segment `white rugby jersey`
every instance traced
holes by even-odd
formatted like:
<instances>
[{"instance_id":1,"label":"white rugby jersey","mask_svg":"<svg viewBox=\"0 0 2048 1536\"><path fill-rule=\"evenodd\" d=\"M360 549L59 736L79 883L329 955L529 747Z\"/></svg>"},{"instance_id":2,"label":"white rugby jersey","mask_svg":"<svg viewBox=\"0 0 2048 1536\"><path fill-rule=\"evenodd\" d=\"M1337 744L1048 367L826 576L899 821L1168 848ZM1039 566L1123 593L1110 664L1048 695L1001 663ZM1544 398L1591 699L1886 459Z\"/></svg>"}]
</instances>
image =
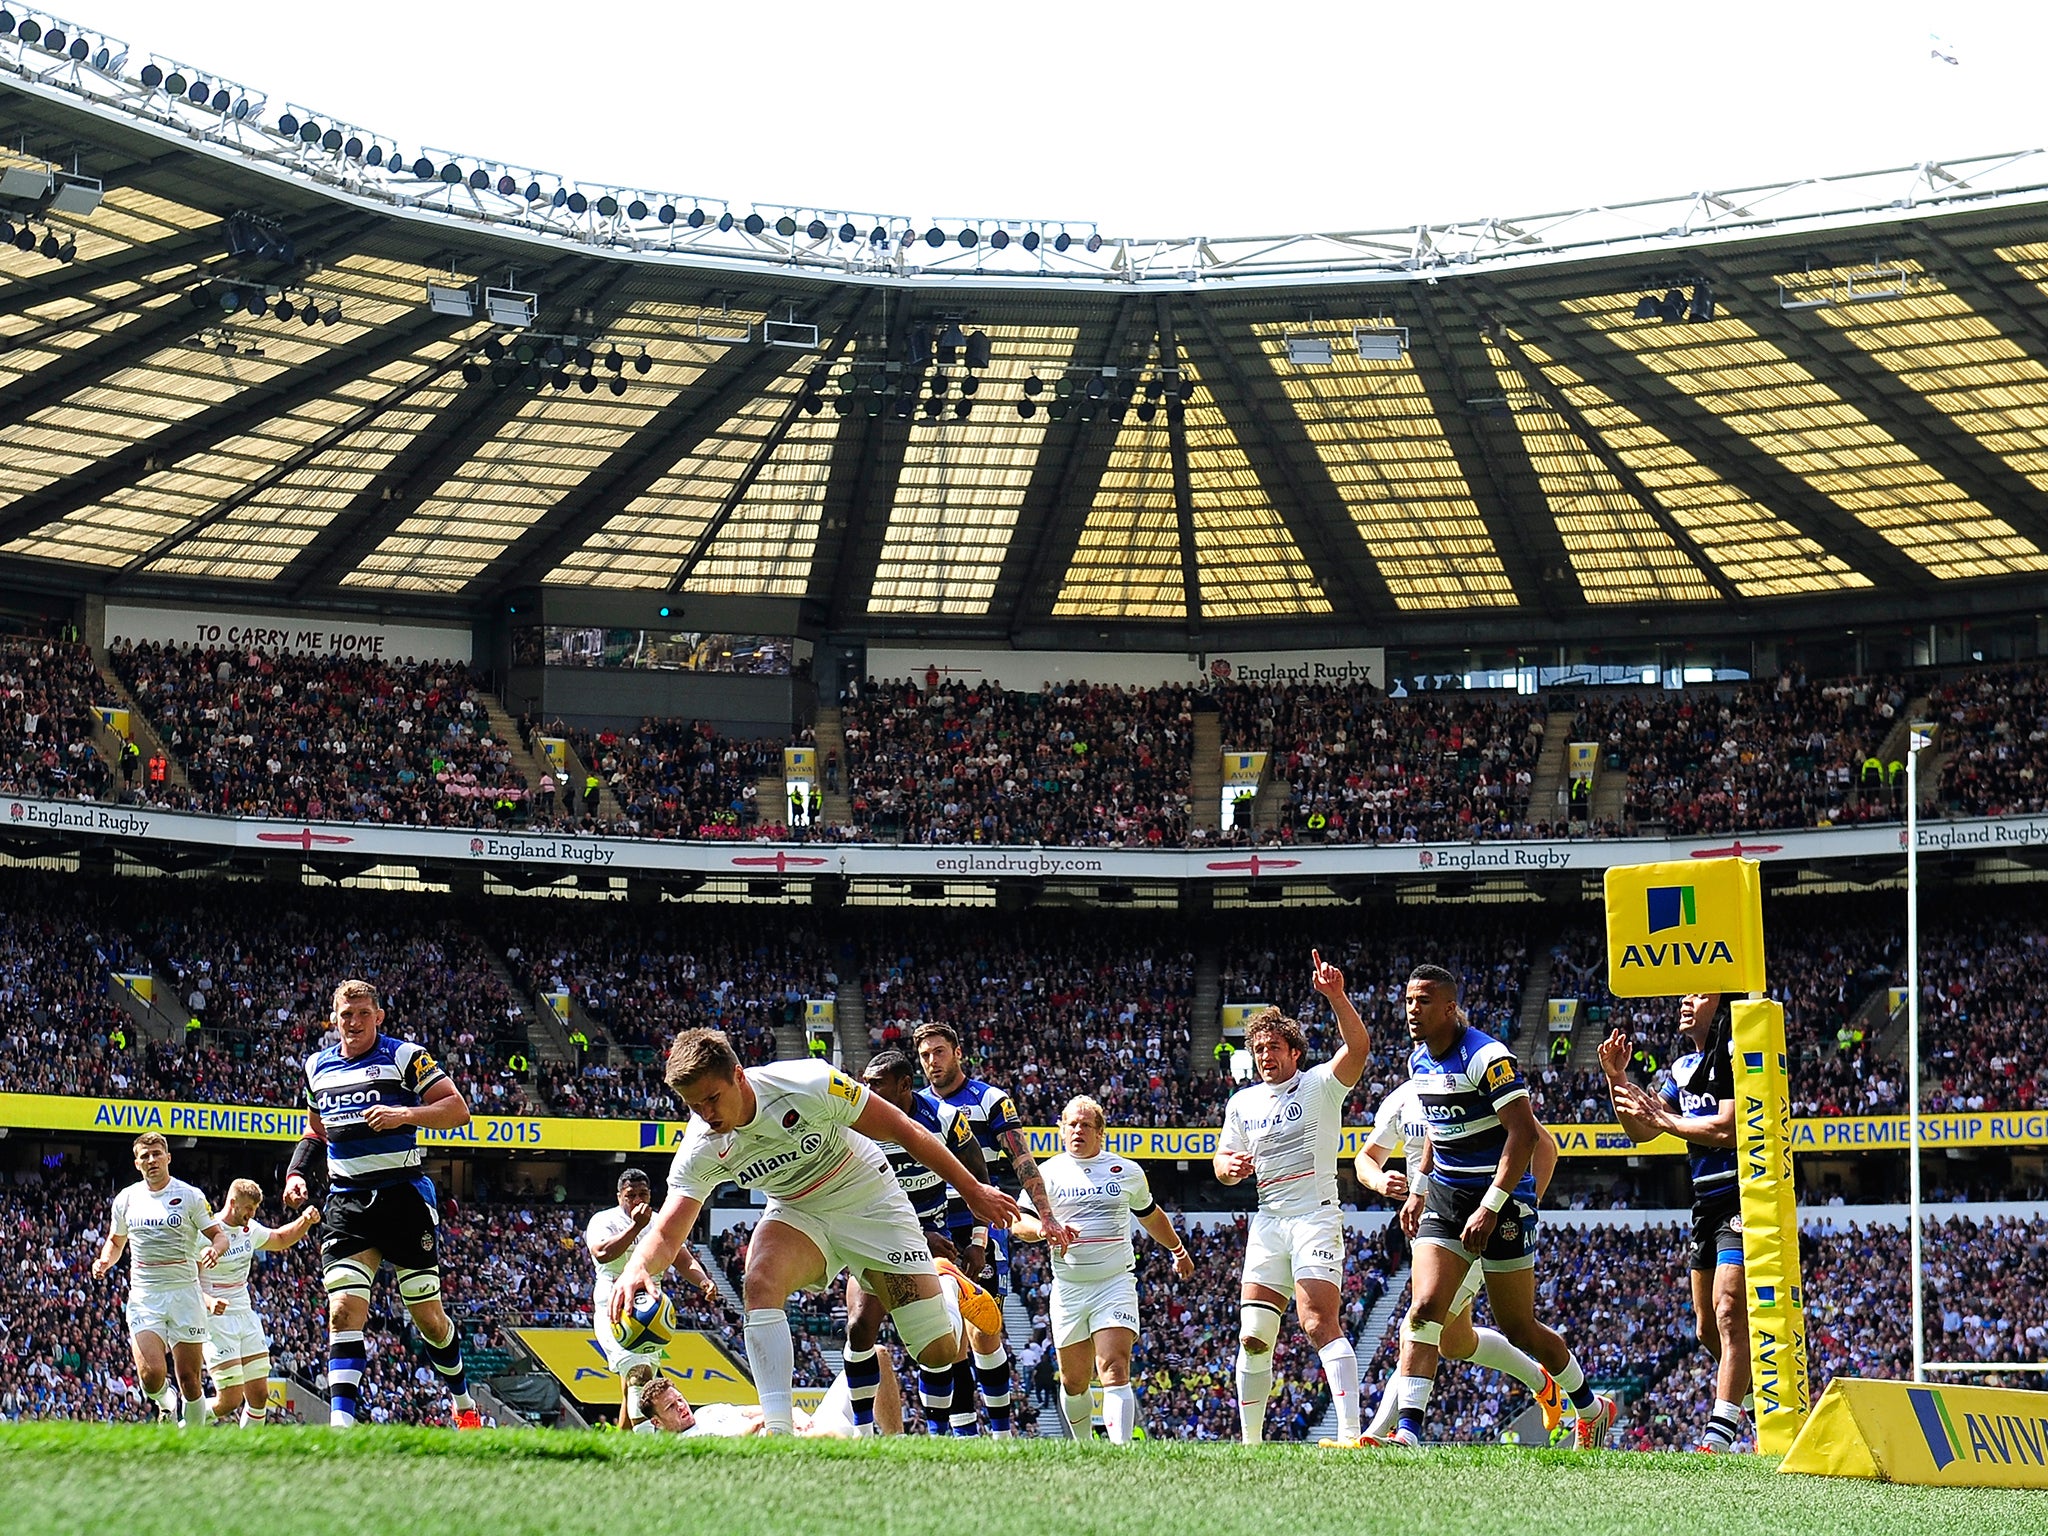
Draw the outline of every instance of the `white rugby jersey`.
<instances>
[{"instance_id":1,"label":"white rugby jersey","mask_svg":"<svg viewBox=\"0 0 2048 1536\"><path fill-rule=\"evenodd\" d=\"M1401 1158L1412 1185L1418 1175L1416 1166L1422 1155L1429 1127L1414 1080L1405 1080L1383 1098L1376 1112L1373 1128L1367 1145L1387 1150L1389 1160Z\"/></svg>"},{"instance_id":2,"label":"white rugby jersey","mask_svg":"<svg viewBox=\"0 0 2048 1536\"><path fill-rule=\"evenodd\" d=\"M900 1206L907 1221L910 1207L883 1154L870 1139L849 1128L867 1105L869 1089L824 1063L796 1062L742 1069L757 1097L757 1110L751 1122L730 1132L716 1133L694 1116L673 1159L667 1182L668 1189L702 1201L726 1181L789 1202L803 1201L811 1209L859 1211Z\"/></svg>"},{"instance_id":3,"label":"white rugby jersey","mask_svg":"<svg viewBox=\"0 0 2048 1536\"><path fill-rule=\"evenodd\" d=\"M254 1221L242 1226L227 1223L224 1209L214 1217L225 1226L228 1237L228 1248L212 1268L199 1274L202 1293L209 1298L225 1298L232 1310L249 1309L248 1279L254 1255L273 1234L273 1229Z\"/></svg>"},{"instance_id":4,"label":"white rugby jersey","mask_svg":"<svg viewBox=\"0 0 2048 1536\"><path fill-rule=\"evenodd\" d=\"M617 1203L593 1215L586 1228L586 1243L591 1249L595 1272L593 1291L594 1316L601 1317L607 1313L614 1283L632 1258L633 1245L628 1245L611 1260L599 1262L593 1253L596 1246L630 1230L633 1221Z\"/></svg>"},{"instance_id":5,"label":"white rugby jersey","mask_svg":"<svg viewBox=\"0 0 2048 1536\"><path fill-rule=\"evenodd\" d=\"M1140 1163L1129 1157L1106 1152L1085 1160L1061 1152L1038 1166L1054 1218L1076 1230L1076 1238L1065 1254L1050 1253L1054 1276L1076 1282L1093 1282L1132 1272L1136 1266L1131 1224L1134 1216L1150 1212L1155 1204ZM1034 1209L1027 1193L1019 1201L1027 1209Z\"/></svg>"},{"instance_id":6,"label":"white rugby jersey","mask_svg":"<svg viewBox=\"0 0 2048 1536\"><path fill-rule=\"evenodd\" d=\"M204 1193L184 1181L172 1177L161 1191L152 1192L141 1179L118 1192L112 1204L111 1232L128 1238L131 1264L131 1292L157 1292L197 1283L197 1258L211 1246L204 1232L216 1222Z\"/></svg>"},{"instance_id":7,"label":"white rugby jersey","mask_svg":"<svg viewBox=\"0 0 2048 1536\"><path fill-rule=\"evenodd\" d=\"M1343 1104L1350 1090L1336 1077L1332 1063L1325 1062L1304 1070L1280 1085L1256 1082L1234 1093L1227 1104L1218 1149L1253 1155L1260 1210L1282 1216L1300 1216L1337 1200L1336 1166L1341 1138Z\"/></svg>"}]
</instances>

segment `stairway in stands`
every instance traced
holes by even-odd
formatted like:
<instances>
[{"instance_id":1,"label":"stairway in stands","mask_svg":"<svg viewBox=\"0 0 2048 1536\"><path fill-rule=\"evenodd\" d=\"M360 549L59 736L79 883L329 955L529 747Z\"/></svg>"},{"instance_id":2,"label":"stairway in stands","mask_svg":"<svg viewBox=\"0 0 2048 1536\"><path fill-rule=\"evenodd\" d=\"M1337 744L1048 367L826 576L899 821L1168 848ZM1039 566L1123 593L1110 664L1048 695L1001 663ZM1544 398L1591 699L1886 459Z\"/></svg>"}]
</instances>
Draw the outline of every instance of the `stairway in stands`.
<instances>
[{"instance_id":1,"label":"stairway in stands","mask_svg":"<svg viewBox=\"0 0 2048 1536\"><path fill-rule=\"evenodd\" d=\"M843 975L837 986L834 1030L838 1038L841 1070L857 1079L865 1072L872 1048L865 1020L865 1002L858 964L851 968L852 974Z\"/></svg>"},{"instance_id":2,"label":"stairway in stands","mask_svg":"<svg viewBox=\"0 0 2048 1536\"><path fill-rule=\"evenodd\" d=\"M827 825L847 825L851 823L851 802L846 792L848 761L843 732L843 713L837 706L822 706L818 709L813 728L822 798L822 819ZM825 764L835 753L840 766L839 789L825 788Z\"/></svg>"},{"instance_id":3,"label":"stairway in stands","mask_svg":"<svg viewBox=\"0 0 2048 1536\"><path fill-rule=\"evenodd\" d=\"M190 792L192 785L178 759L170 753L160 736L133 696L102 655L97 655L95 663L107 701L129 712L131 737L140 749L145 763L154 754L161 752L167 760L169 784ZM139 770L137 776L138 786L144 781L144 773ZM118 783L118 760L115 761L116 777Z\"/></svg>"},{"instance_id":4,"label":"stairway in stands","mask_svg":"<svg viewBox=\"0 0 2048 1536\"><path fill-rule=\"evenodd\" d=\"M478 697L485 711L493 737L509 750L513 768L523 779L529 791L537 794L540 780L545 769L535 753L526 745L517 721L494 694L479 690Z\"/></svg>"},{"instance_id":5,"label":"stairway in stands","mask_svg":"<svg viewBox=\"0 0 2048 1536\"><path fill-rule=\"evenodd\" d=\"M1557 827L1567 822L1569 814L1567 749L1576 715L1575 710L1558 710L1547 713L1543 743L1533 774L1526 818L1532 823L1541 822Z\"/></svg>"},{"instance_id":6,"label":"stairway in stands","mask_svg":"<svg viewBox=\"0 0 2048 1536\"><path fill-rule=\"evenodd\" d=\"M1220 826L1222 774L1220 713L1204 709L1193 716L1189 822L1192 827L1214 830Z\"/></svg>"}]
</instances>

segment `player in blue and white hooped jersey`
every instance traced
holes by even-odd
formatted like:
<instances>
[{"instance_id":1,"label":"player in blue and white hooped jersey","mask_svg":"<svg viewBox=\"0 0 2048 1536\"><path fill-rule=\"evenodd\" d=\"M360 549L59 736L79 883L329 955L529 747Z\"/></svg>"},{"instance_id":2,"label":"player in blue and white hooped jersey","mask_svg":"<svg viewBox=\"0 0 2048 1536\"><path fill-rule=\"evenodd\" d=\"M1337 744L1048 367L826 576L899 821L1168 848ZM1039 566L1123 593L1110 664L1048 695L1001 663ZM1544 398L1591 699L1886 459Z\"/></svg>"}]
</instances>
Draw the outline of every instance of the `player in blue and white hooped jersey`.
<instances>
[{"instance_id":1,"label":"player in blue and white hooped jersey","mask_svg":"<svg viewBox=\"0 0 2048 1536\"><path fill-rule=\"evenodd\" d=\"M1023 1120L1008 1092L967 1073L958 1032L944 1021L926 1021L915 1030L912 1041L928 1085L921 1096L966 1118L991 1171L1007 1167L1021 1194L1030 1198L1041 1212L1049 1209L1037 1164L1028 1147ZM974 1388L979 1387L985 1404L1009 1399L1013 1378L1007 1353L985 1354L977 1350L970 1370L964 1362L955 1375L952 1420L957 1429L968 1433L974 1417L961 1405L970 1405ZM993 1274L981 1268L973 1233L955 1222L952 1232L964 1272L1000 1296L1008 1285L1010 1234L1006 1228L991 1228L987 1234ZM1044 1237L1057 1253L1072 1240L1072 1231L1055 1219L1045 1218Z\"/></svg>"},{"instance_id":2,"label":"player in blue and white hooped jersey","mask_svg":"<svg viewBox=\"0 0 2048 1536\"><path fill-rule=\"evenodd\" d=\"M1553 1375L1579 1420L1575 1431L1580 1448L1597 1447L1615 1418L1614 1400L1593 1393L1565 1340L1535 1317L1534 1237L1538 1206L1531 1164L1545 1129L1537 1122L1519 1064L1503 1042L1471 1026L1458 1004L1456 979L1440 966L1415 966L1404 990L1404 1008L1411 1042L1410 1075L1430 1130L1423 1154L1422 1187L1412 1186L1400 1220L1413 1245L1413 1302L1403 1325L1399 1373L1392 1382L1400 1426L1378 1444L1418 1445L1439 1362L1443 1331L1470 1266L1481 1263L1491 1312L1501 1334Z\"/></svg>"},{"instance_id":3,"label":"player in blue and white hooped jersey","mask_svg":"<svg viewBox=\"0 0 2048 1536\"><path fill-rule=\"evenodd\" d=\"M1130 1445L1137 1422L1137 1400L1130 1382L1131 1355L1141 1328L1131 1227L1134 1220L1173 1256L1175 1277L1184 1281L1193 1277L1195 1264L1169 1218L1154 1201L1143 1168L1134 1158L1105 1152L1106 1118L1100 1103L1085 1095L1071 1099L1061 1114L1060 1129L1065 1151L1048 1160L1040 1171L1057 1216L1077 1234L1070 1247L1052 1255L1051 1342L1057 1352L1067 1421L1075 1439L1091 1439L1093 1413L1092 1380L1102 1383L1104 1421L1111 1444ZM1020 1217L1016 1230L1021 1241L1040 1240L1038 1212Z\"/></svg>"},{"instance_id":4,"label":"player in blue and white hooped jersey","mask_svg":"<svg viewBox=\"0 0 2048 1536\"><path fill-rule=\"evenodd\" d=\"M1719 994L1694 994L1680 1000L1680 1030L1692 1048L1672 1062L1670 1083L1657 1095L1625 1076L1633 1044L1617 1029L1598 1049L1618 1121L1634 1142L1672 1133L1687 1142L1694 1203L1690 1271L1698 1337L1717 1363L1717 1396L1700 1450L1714 1452L1730 1451L1744 1430L1744 1402L1751 1385L1740 1195L1737 1183L1733 1042Z\"/></svg>"},{"instance_id":5,"label":"player in blue and white hooped jersey","mask_svg":"<svg viewBox=\"0 0 2048 1536\"><path fill-rule=\"evenodd\" d=\"M310 1198L306 1172L324 1159L332 1193L324 1208L322 1255L330 1328L330 1422L339 1429L358 1421L370 1295L379 1264L388 1259L394 1267L400 1295L419 1330L428 1362L448 1387L457 1428L481 1428L481 1420L467 1386L456 1330L441 1301L438 1255L438 1205L432 1182L422 1169L416 1133L422 1129L452 1130L468 1123L471 1113L461 1093L423 1046L382 1033L385 1014L370 983L354 978L336 986L332 1016L340 1041L306 1059L308 1129L291 1160L283 1194L286 1207L297 1209Z\"/></svg>"},{"instance_id":6,"label":"player in blue and white hooped jersey","mask_svg":"<svg viewBox=\"0 0 2048 1536\"><path fill-rule=\"evenodd\" d=\"M1291 1294L1303 1330L1319 1353L1337 1410L1339 1443L1350 1445L1359 1436L1358 1369L1354 1348L1343 1332L1341 1309L1345 1238L1336 1177L1344 1104L1369 1061L1370 1043L1364 1023L1349 1000L1342 971L1312 952L1314 989L1330 1003L1343 1043L1331 1061L1303 1069L1308 1041L1300 1023L1269 1007L1246 1020L1246 1043L1260 1081L1231 1095L1213 1161L1216 1178L1227 1186L1256 1177L1259 1206L1249 1226L1241 1293L1241 1329L1236 1371L1241 1432L1245 1443L1260 1443L1273 1376L1272 1350Z\"/></svg>"},{"instance_id":7,"label":"player in blue and white hooped jersey","mask_svg":"<svg viewBox=\"0 0 2048 1536\"><path fill-rule=\"evenodd\" d=\"M1401 1203L1422 1180L1421 1166L1430 1128L1413 1078L1400 1083L1380 1101L1370 1136L1355 1157L1355 1171L1360 1183L1372 1192ZM1555 1430L1563 1418L1563 1396L1549 1372L1494 1328L1475 1326L1471 1308L1483 1283L1484 1268L1476 1264L1468 1269L1450 1310L1440 1342L1441 1356L1507 1374L1527 1386L1543 1413L1546 1430ZM1532 1163L1535 1197L1539 1206L1553 1175L1559 1155L1555 1139L1547 1133L1539 1138ZM1391 1434L1398 1420L1398 1405L1390 1382L1362 1438L1376 1442Z\"/></svg>"},{"instance_id":8,"label":"player in blue and white hooped jersey","mask_svg":"<svg viewBox=\"0 0 2048 1536\"><path fill-rule=\"evenodd\" d=\"M134 1164L142 1179L122 1189L113 1200L109 1230L92 1265L93 1278L102 1279L118 1263L124 1250L132 1250L126 1314L132 1356L143 1392L183 1429L200 1428L207 1422L202 1376L205 1321L198 1276L216 1263L228 1247L228 1236L199 1189L170 1175L171 1157L168 1141L160 1132L146 1132L133 1141Z\"/></svg>"}]
</instances>

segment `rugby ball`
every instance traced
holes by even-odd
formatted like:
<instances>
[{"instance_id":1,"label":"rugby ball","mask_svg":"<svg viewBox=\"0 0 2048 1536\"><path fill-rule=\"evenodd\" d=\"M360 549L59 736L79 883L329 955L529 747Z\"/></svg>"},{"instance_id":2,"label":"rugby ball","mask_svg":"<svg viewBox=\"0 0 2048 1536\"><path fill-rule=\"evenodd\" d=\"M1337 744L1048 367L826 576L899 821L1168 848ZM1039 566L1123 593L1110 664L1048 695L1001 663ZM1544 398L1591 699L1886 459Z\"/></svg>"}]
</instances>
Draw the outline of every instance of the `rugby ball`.
<instances>
[{"instance_id":1,"label":"rugby ball","mask_svg":"<svg viewBox=\"0 0 2048 1536\"><path fill-rule=\"evenodd\" d=\"M613 1336L622 1348L634 1352L658 1351L673 1339L678 1329L678 1322L672 1302L665 1294L657 1291L640 1293L626 1313L612 1327Z\"/></svg>"}]
</instances>

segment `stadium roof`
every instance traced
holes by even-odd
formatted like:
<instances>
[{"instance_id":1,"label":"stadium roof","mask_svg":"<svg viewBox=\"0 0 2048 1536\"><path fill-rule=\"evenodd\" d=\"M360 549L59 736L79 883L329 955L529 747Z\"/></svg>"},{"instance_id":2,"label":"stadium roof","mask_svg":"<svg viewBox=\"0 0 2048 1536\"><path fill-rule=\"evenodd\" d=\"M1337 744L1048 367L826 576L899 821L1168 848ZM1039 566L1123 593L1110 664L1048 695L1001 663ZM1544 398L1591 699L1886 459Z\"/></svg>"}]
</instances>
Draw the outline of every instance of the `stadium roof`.
<instances>
[{"instance_id":1,"label":"stadium roof","mask_svg":"<svg viewBox=\"0 0 2048 1536\"><path fill-rule=\"evenodd\" d=\"M25 239L0 249L0 570L19 589L472 614L535 586L796 599L820 632L1018 639L1539 640L1611 632L1619 607L1671 634L2032 611L2048 601L2048 156L2037 152L1537 218L1267 240L1090 240L1093 228L956 220L947 225L602 188L436 151L399 155L391 140L156 58L117 57L74 29L63 49L0 38L0 212ZM531 325L496 324L489 289L534 296Z\"/></svg>"}]
</instances>

